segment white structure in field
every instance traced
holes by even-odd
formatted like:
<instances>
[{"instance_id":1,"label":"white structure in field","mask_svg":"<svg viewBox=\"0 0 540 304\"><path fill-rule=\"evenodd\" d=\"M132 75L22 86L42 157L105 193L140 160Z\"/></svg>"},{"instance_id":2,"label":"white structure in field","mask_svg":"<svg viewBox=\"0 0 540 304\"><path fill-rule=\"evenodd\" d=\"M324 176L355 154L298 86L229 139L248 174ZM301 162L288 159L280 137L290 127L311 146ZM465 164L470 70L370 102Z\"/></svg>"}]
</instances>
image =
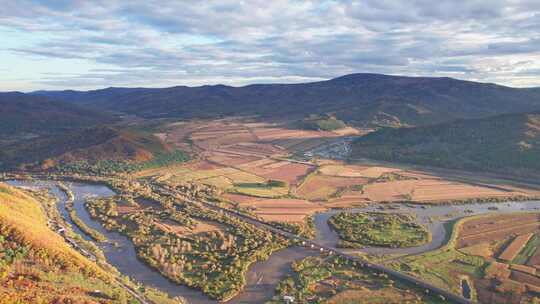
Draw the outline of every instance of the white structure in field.
<instances>
[{"instance_id":1,"label":"white structure in field","mask_svg":"<svg viewBox=\"0 0 540 304\"><path fill-rule=\"evenodd\" d=\"M295 301L294 297L290 296L287 296L287 295L283 297L284 300L286 304L294 303L294 299Z\"/></svg>"}]
</instances>

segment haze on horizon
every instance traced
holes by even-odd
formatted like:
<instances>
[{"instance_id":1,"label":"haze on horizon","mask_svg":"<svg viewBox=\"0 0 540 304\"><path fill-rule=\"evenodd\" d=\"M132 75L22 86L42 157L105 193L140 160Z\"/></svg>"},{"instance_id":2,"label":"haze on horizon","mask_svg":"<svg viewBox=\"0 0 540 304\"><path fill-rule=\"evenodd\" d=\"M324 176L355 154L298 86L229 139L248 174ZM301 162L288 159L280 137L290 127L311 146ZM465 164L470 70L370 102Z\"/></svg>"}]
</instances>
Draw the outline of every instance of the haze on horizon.
<instances>
[{"instance_id":1,"label":"haze on horizon","mask_svg":"<svg viewBox=\"0 0 540 304\"><path fill-rule=\"evenodd\" d=\"M316 81L351 73L364 72L421 76L445 76L474 81L490 82L517 87L540 86L540 0L509 1L498 0L457 2L450 0L441 0L435 5L429 0L399 1L285 1L186 1L171 3L150 0L144 1L11 1L0 0L0 32L3 42L0 48L0 91L51 89L88 89L115 86L129 86L160 87L178 85L273 83L286 83Z\"/></svg>"}]
</instances>

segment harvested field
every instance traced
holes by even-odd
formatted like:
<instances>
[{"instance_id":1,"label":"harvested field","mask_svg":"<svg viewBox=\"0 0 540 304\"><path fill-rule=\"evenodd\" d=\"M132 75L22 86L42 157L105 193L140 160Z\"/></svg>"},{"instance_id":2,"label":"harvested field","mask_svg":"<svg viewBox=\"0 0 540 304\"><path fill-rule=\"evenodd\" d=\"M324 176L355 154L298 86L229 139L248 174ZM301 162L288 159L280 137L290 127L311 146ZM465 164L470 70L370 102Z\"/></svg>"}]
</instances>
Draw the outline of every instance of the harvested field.
<instances>
[{"instance_id":1,"label":"harvested field","mask_svg":"<svg viewBox=\"0 0 540 304\"><path fill-rule=\"evenodd\" d=\"M337 294L328 300L326 303L331 304L354 303L362 303L385 304L412 303L419 301L419 297L415 294L411 292L406 292L392 288L385 288L380 290L364 288L357 290L346 290Z\"/></svg>"},{"instance_id":2,"label":"harvested field","mask_svg":"<svg viewBox=\"0 0 540 304\"><path fill-rule=\"evenodd\" d=\"M440 178L435 176L423 173L412 171L400 171L399 174L405 177L408 177L414 179L425 179L436 180L440 180Z\"/></svg>"},{"instance_id":3,"label":"harvested field","mask_svg":"<svg viewBox=\"0 0 540 304\"><path fill-rule=\"evenodd\" d=\"M489 242L481 242L483 243L476 244L466 247L460 248L459 251L469 255L480 256L485 258L489 258L493 257L494 254L493 249Z\"/></svg>"},{"instance_id":4,"label":"harvested field","mask_svg":"<svg viewBox=\"0 0 540 304\"><path fill-rule=\"evenodd\" d=\"M536 273L536 268L523 265L515 264L511 264L510 267L513 270L519 271L525 273L532 274L530 275L535 275Z\"/></svg>"},{"instance_id":5,"label":"harvested field","mask_svg":"<svg viewBox=\"0 0 540 304\"><path fill-rule=\"evenodd\" d=\"M255 161L260 159L260 157L252 156L244 156L231 154L227 153L211 152L206 154L206 159L210 162L218 164L225 166L237 166Z\"/></svg>"},{"instance_id":6,"label":"harvested field","mask_svg":"<svg viewBox=\"0 0 540 304\"><path fill-rule=\"evenodd\" d=\"M174 183L198 182L205 184L215 186L221 189L232 189L236 184L249 183L262 183L266 182L266 179L262 177L230 167L215 167L218 169L204 170L196 170L189 167L191 166L181 166L183 167L165 168L161 169L158 171L153 171L152 174L159 174L165 177L169 181ZM210 168L215 166L211 164L203 164ZM286 187L286 192L289 190Z\"/></svg>"},{"instance_id":7,"label":"harvested field","mask_svg":"<svg viewBox=\"0 0 540 304\"><path fill-rule=\"evenodd\" d=\"M175 165L171 165L173 166L155 168L143 170L136 173L134 175L138 177L155 176L162 175L160 176L166 175L170 175L174 172L178 172L189 171L187 168L186 164L179 164Z\"/></svg>"},{"instance_id":8,"label":"harvested field","mask_svg":"<svg viewBox=\"0 0 540 304\"><path fill-rule=\"evenodd\" d=\"M233 184L229 178L222 176L216 176L218 177L213 177L205 179L199 180L200 183L211 186L214 186L221 189L225 189L233 187Z\"/></svg>"},{"instance_id":9,"label":"harvested field","mask_svg":"<svg viewBox=\"0 0 540 304\"><path fill-rule=\"evenodd\" d=\"M266 200L261 200L253 202L250 206L255 208L256 215L257 214L267 221L301 222L308 216L313 214L316 212L326 210L317 204L303 200L291 199L268 199Z\"/></svg>"},{"instance_id":10,"label":"harvested field","mask_svg":"<svg viewBox=\"0 0 540 304\"><path fill-rule=\"evenodd\" d=\"M360 197L355 197L344 196L334 199L332 199L324 204L325 207L332 208L344 208L355 207L359 208L367 206L370 202L370 201Z\"/></svg>"},{"instance_id":11,"label":"harvested field","mask_svg":"<svg viewBox=\"0 0 540 304\"><path fill-rule=\"evenodd\" d=\"M363 177L362 171L366 170L369 168L364 166L346 165L326 165L319 168L320 173L324 175L344 177Z\"/></svg>"},{"instance_id":12,"label":"harvested field","mask_svg":"<svg viewBox=\"0 0 540 304\"><path fill-rule=\"evenodd\" d=\"M262 159L264 160L257 161L243 165L240 167L247 171L252 173L269 179L286 181L290 184L296 184L300 181L302 177L306 175L313 167L308 165L297 163L290 162L286 161L277 161L270 159Z\"/></svg>"},{"instance_id":13,"label":"harvested field","mask_svg":"<svg viewBox=\"0 0 540 304\"><path fill-rule=\"evenodd\" d=\"M256 128L252 130L259 140L264 141L270 141L282 139L297 138L308 138L331 137L335 137L336 134L329 132L323 132L304 130L293 129L279 128Z\"/></svg>"},{"instance_id":14,"label":"harvested field","mask_svg":"<svg viewBox=\"0 0 540 304\"><path fill-rule=\"evenodd\" d=\"M235 184L233 189L230 191L240 194L258 197L269 198L275 198L284 196L289 194L289 186L266 186L262 184L258 185L257 184L249 185L249 183L245 184Z\"/></svg>"},{"instance_id":15,"label":"harvested field","mask_svg":"<svg viewBox=\"0 0 540 304\"><path fill-rule=\"evenodd\" d=\"M271 141L274 145L279 146L286 149L291 152L304 152L318 147L330 141L330 139L326 138L301 138L299 139L292 138L288 139L282 139Z\"/></svg>"},{"instance_id":16,"label":"harvested field","mask_svg":"<svg viewBox=\"0 0 540 304\"><path fill-rule=\"evenodd\" d=\"M377 178L381 177L381 175L388 173L398 172L401 171L400 169L383 167L379 167L375 166L377 167L370 167L366 169L360 171L361 175L361 176L369 178Z\"/></svg>"},{"instance_id":17,"label":"harvested field","mask_svg":"<svg viewBox=\"0 0 540 304\"><path fill-rule=\"evenodd\" d=\"M374 201L389 201L412 200L419 202L436 202L454 200L459 200L475 198L502 197L506 197L523 194L519 193L509 192L491 188L476 186L455 182L451 182L437 179L423 180L400 180L387 182L373 183L368 185L364 188L366 197Z\"/></svg>"},{"instance_id":18,"label":"harvested field","mask_svg":"<svg viewBox=\"0 0 540 304\"><path fill-rule=\"evenodd\" d=\"M462 226L458 237L457 248L462 248L484 242L490 242L504 240L516 235L531 233L540 227L540 215L535 213L530 214L507 214L486 216L466 221Z\"/></svg>"},{"instance_id":19,"label":"harvested field","mask_svg":"<svg viewBox=\"0 0 540 304\"><path fill-rule=\"evenodd\" d=\"M503 281L509 278L511 274L508 264L501 263L495 262L491 262L484 272L484 278L487 279L496 279L500 281Z\"/></svg>"},{"instance_id":20,"label":"harvested field","mask_svg":"<svg viewBox=\"0 0 540 304\"><path fill-rule=\"evenodd\" d=\"M220 176L225 176L229 174L237 173L237 170L232 168L226 168L211 170L203 170L193 171L186 167L181 170L177 170L172 172L169 172L172 176L170 180L176 182L187 182L200 180Z\"/></svg>"},{"instance_id":21,"label":"harvested field","mask_svg":"<svg viewBox=\"0 0 540 304\"><path fill-rule=\"evenodd\" d=\"M540 278L536 277L536 276L519 271L512 271L511 274L510 279L517 282L528 284L540 287Z\"/></svg>"},{"instance_id":22,"label":"harvested field","mask_svg":"<svg viewBox=\"0 0 540 304\"><path fill-rule=\"evenodd\" d=\"M285 153L285 150L276 146L269 144L259 143L255 143L249 142L251 143L241 143L233 145L224 146L220 148L220 150L233 154L247 155L264 156L269 156L277 154L281 154Z\"/></svg>"},{"instance_id":23,"label":"harvested field","mask_svg":"<svg viewBox=\"0 0 540 304\"><path fill-rule=\"evenodd\" d=\"M304 200L294 199L263 199L231 194L227 194L223 196L229 200L239 203L240 206L253 208L255 213L267 221L301 222L303 222L306 217L316 212L325 210L326 209L318 204Z\"/></svg>"},{"instance_id":24,"label":"harvested field","mask_svg":"<svg viewBox=\"0 0 540 304\"><path fill-rule=\"evenodd\" d=\"M269 158L258 158L257 160L247 163L245 163L239 166L240 168L248 170L251 169L262 167L264 168L266 165L273 164L277 161L274 160Z\"/></svg>"},{"instance_id":25,"label":"harvested field","mask_svg":"<svg viewBox=\"0 0 540 304\"><path fill-rule=\"evenodd\" d=\"M263 183L267 180L259 176L246 172L238 170L234 171L236 172L232 172L226 175L234 184L245 183Z\"/></svg>"},{"instance_id":26,"label":"harvested field","mask_svg":"<svg viewBox=\"0 0 540 304\"><path fill-rule=\"evenodd\" d=\"M195 171L198 170L211 170L223 168L223 166L215 164L216 163L211 163L207 161L196 161L198 162L191 163L186 165L186 167L190 169Z\"/></svg>"},{"instance_id":27,"label":"harvested field","mask_svg":"<svg viewBox=\"0 0 540 304\"><path fill-rule=\"evenodd\" d=\"M352 186L363 185L368 181L364 178L349 178L332 176L318 175L312 175L307 178L300 186L297 190L297 195L310 200L326 200L335 195L342 189Z\"/></svg>"},{"instance_id":28,"label":"harvested field","mask_svg":"<svg viewBox=\"0 0 540 304\"><path fill-rule=\"evenodd\" d=\"M282 180L287 182L290 184L295 184L299 183L302 178L307 174L312 167L302 164L290 163L280 168L274 169L269 172L259 174L269 179Z\"/></svg>"},{"instance_id":29,"label":"harvested field","mask_svg":"<svg viewBox=\"0 0 540 304\"><path fill-rule=\"evenodd\" d=\"M192 138L193 143L197 146L204 149L216 149L228 145L241 143L250 142L254 140L252 134L248 133L243 133L241 134L230 134L222 136L216 136L215 138L195 139Z\"/></svg>"},{"instance_id":30,"label":"harvested field","mask_svg":"<svg viewBox=\"0 0 540 304\"><path fill-rule=\"evenodd\" d=\"M265 198L258 198L250 196L243 195L231 193L225 193L221 195L224 199L238 203L241 205L248 205L253 202L260 200L262 200Z\"/></svg>"},{"instance_id":31,"label":"harvested field","mask_svg":"<svg viewBox=\"0 0 540 304\"><path fill-rule=\"evenodd\" d=\"M540 268L540 247L537 247L535 252L533 256L527 261L527 265L532 266L539 268Z\"/></svg>"},{"instance_id":32,"label":"harvested field","mask_svg":"<svg viewBox=\"0 0 540 304\"><path fill-rule=\"evenodd\" d=\"M533 235L532 233L528 233L526 234L520 235L515 238L499 256L499 259L506 261L512 261L523 248L526 245L529 240Z\"/></svg>"}]
</instances>

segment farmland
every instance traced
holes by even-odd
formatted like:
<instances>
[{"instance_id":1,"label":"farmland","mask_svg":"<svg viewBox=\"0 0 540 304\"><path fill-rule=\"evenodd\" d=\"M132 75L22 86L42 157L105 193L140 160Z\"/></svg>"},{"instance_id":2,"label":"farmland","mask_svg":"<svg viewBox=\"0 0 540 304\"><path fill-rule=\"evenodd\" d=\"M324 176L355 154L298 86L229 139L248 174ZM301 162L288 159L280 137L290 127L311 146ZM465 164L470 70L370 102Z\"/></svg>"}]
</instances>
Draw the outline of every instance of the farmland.
<instances>
[{"instance_id":1,"label":"farmland","mask_svg":"<svg viewBox=\"0 0 540 304\"><path fill-rule=\"evenodd\" d=\"M515 213L499 215L482 215L465 218L454 223L448 229L453 229L453 233L447 245L440 249L419 255L404 258L397 262L389 262L396 268L413 274L460 293L462 279L466 277L473 287L474 294L480 303L532 303L540 285L540 280L537 276L537 254L540 243L538 239L540 216L536 213Z\"/></svg>"},{"instance_id":2,"label":"farmland","mask_svg":"<svg viewBox=\"0 0 540 304\"><path fill-rule=\"evenodd\" d=\"M234 195L228 194L224 196L227 199L238 203L240 207L248 208L253 210L255 214L268 221L300 222L302 222L309 216L316 212L325 210L325 208L319 204L307 201L308 200L282 198L280 199L268 199L258 198L240 195Z\"/></svg>"},{"instance_id":3,"label":"farmland","mask_svg":"<svg viewBox=\"0 0 540 304\"><path fill-rule=\"evenodd\" d=\"M296 191L297 195L306 199L313 200L327 200L333 197L337 197L340 191L343 191L351 187L360 186L368 181L364 178L358 177L348 178L350 177L328 176L316 174L308 177Z\"/></svg>"},{"instance_id":4,"label":"farmland","mask_svg":"<svg viewBox=\"0 0 540 304\"><path fill-rule=\"evenodd\" d=\"M292 264L293 274L279 283L276 289L277 296L269 303L282 303L283 295L291 296L301 303L400 303L407 302L414 303L442 303L438 298L425 295L414 287L395 282L384 275L368 271L364 271L345 260L335 257L309 257Z\"/></svg>"},{"instance_id":5,"label":"farmland","mask_svg":"<svg viewBox=\"0 0 540 304\"><path fill-rule=\"evenodd\" d=\"M255 122L248 119L230 118L213 121L202 120L155 123L150 131L171 151L181 151L182 159L140 166L129 172L116 172L107 182L118 194L112 197L88 200L86 206L92 217L110 231L118 232L133 244L136 255L144 264L177 284L189 286L209 298L223 301L233 299L248 286L247 278L257 275L248 274L253 264L265 261L276 252L290 245L285 239L241 220L200 206L204 201L254 217L280 229L309 238L315 238L318 232L314 223L317 213L333 208L365 207L378 202L381 209L404 202L432 204L533 197L537 192L515 186L461 182L423 171L395 167L389 164L371 164L348 162L343 159L328 159L323 156L334 153L326 148L337 142L341 146L349 136L355 136L365 131L350 127L338 130L315 130L297 129L283 123ZM464 223L451 249L398 258L389 263L396 269L423 277L457 293L461 291L462 278L469 280L474 290L474 297L501 297L508 299L501 290L526 288L521 297L528 299L536 283L536 267L539 263L537 218L529 214L520 217L518 226L515 219L495 219L492 226L487 222ZM278 285L275 300L287 293L293 293L297 298L332 303L354 302L397 303L403 299L415 303L424 301L436 303L436 299L426 298L412 288L380 275L364 272L340 260L319 257L295 263L290 277ZM409 248L424 245L430 241L430 233L411 216L373 212L368 214L344 212L333 217L329 222L341 238L340 246L353 250L364 247ZM99 240L101 236L78 221L72 204L67 204L72 219L87 234ZM492 289L484 275L487 269L487 274L505 280ZM168 189L178 196L164 195L159 189ZM511 254L505 261L503 253L507 248ZM495 238L496 242L488 242L486 238ZM384 260L385 256L369 257Z\"/></svg>"},{"instance_id":6,"label":"farmland","mask_svg":"<svg viewBox=\"0 0 540 304\"><path fill-rule=\"evenodd\" d=\"M327 207L347 207L371 202L386 201L410 201L426 203L433 203L454 201L461 202L478 199L487 200L502 200L506 198L536 196L540 193L516 187L492 187L488 185L475 185L449 180L428 173L383 166L352 164L313 157L306 159L304 154L315 148L320 148L343 138L364 134L366 130L349 128L332 131L298 129L286 124L263 122L237 118L228 118L220 120L196 120L188 122L167 123L160 127L159 136L169 145L195 155L189 163L158 168L150 168L137 173L138 177L157 177L161 180L174 184L193 182L214 186L224 193L236 193L258 197L275 198L287 197L325 202ZM281 187L260 187L271 180L282 181L287 185ZM295 158L303 154L300 161Z\"/></svg>"}]
</instances>

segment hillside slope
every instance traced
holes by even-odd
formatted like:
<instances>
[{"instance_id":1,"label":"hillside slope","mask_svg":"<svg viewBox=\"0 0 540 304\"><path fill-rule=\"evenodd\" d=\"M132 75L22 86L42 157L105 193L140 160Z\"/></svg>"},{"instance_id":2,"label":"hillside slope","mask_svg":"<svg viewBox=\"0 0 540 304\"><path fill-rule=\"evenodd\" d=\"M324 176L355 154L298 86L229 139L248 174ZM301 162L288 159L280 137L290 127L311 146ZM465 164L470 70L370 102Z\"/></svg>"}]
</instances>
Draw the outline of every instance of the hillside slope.
<instances>
[{"instance_id":1,"label":"hillside slope","mask_svg":"<svg viewBox=\"0 0 540 304\"><path fill-rule=\"evenodd\" d=\"M43 136L30 141L19 141L13 144L5 145L0 152L0 168L39 169L56 169L67 166L74 170L79 166L81 171L87 169L92 171L91 167L96 166L93 170L101 170L109 172L129 170L135 164L147 164L158 161L180 161L187 156L180 151L176 151L155 136L138 131L102 126L83 129L51 136Z\"/></svg>"},{"instance_id":2,"label":"hillside slope","mask_svg":"<svg viewBox=\"0 0 540 304\"><path fill-rule=\"evenodd\" d=\"M96 111L81 107L77 105L65 102L53 100L47 97L30 95L16 92L10 93L0 93L0 137L10 137L21 133L32 134L46 134L87 127L99 124L109 123L114 120L112 116Z\"/></svg>"},{"instance_id":3,"label":"hillside slope","mask_svg":"<svg viewBox=\"0 0 540 304\"><path fill-rule=\"evenodd\" d=\"M38 201L33 197L13 187L0 183L0 303L124 303L130 296L115 285L112 277L67 245L62 238L47 227L47 219ZM101 290L99 294L95 294L94 290Z\"/></svg>"},{"instance_id":4,"label":"hillside slope","mask_svg":"<svg viewBox=\"0 0 540 304\"><path fill-rule=\"evenodd\" d=\"M478 83L447 78L408 77L373 74L352 74L326 81L298 84L265 84L234 87L221 85L194 87L181 86L161 89L142 89L111 88L86 92L68 91L42 91L33 93L49 96L66 101L85 104L100 109L106 109L149 117L177 117L181 118L206 117L218 117L244 115L254 115L271 118L292 119L304 118L311 114L335 113L338 118L356 126L403 126L424 125L445 122L461 118L477 118L500 114L516 112L535 111L540 109L540 90L511 88L492 84Z\"/></svg>"},{"instance_id":5,"label":"hillside slope","mask_svg":"<svg viewBox=\"0 0 540 304\"><path fill-rule=\"evenodd\" d=\"M441 167L465 169L477 169L518 174L533 174L540 175L540 114L535 112L530 114L510 114L481 119L463 120L437 125L411 128L393 129L382 129L367 135L357 140L353 146L353 157L365 157L382 160L432 165Z\"/></svg>"}]
</instances>

